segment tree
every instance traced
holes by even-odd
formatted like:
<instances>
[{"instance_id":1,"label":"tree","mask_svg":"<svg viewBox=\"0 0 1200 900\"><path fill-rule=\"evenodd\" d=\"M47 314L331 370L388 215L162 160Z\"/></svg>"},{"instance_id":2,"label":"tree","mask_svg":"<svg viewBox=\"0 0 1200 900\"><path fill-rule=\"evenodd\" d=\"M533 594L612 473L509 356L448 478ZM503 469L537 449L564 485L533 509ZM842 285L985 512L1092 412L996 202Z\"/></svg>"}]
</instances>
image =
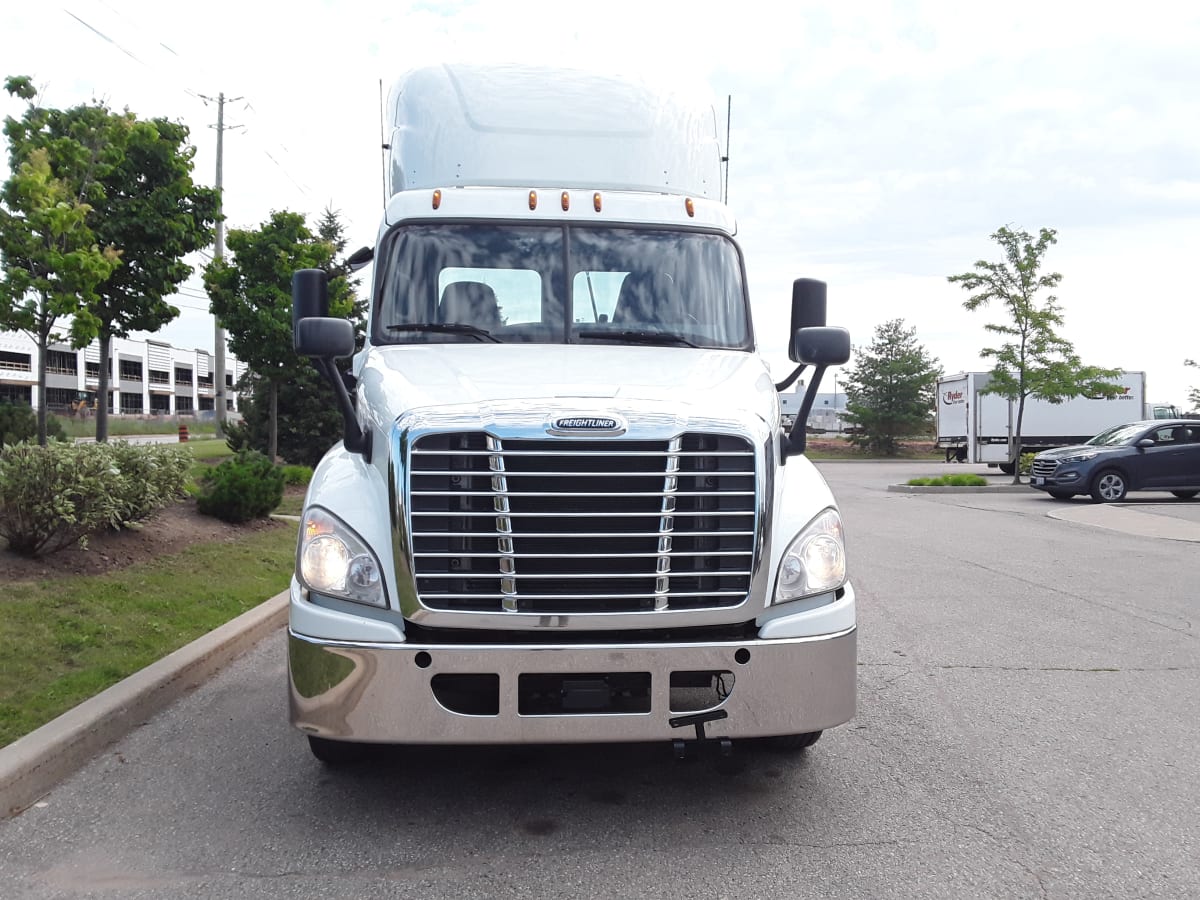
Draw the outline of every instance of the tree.
<instances>
[{"instance_id":1,"label":"tree","mask_svg":"<svg viewBox=\"0 0 1200 900\"><path fill-rule=\"evenodd\" d=\"M1189 389L1188 398L1188 402L1192 412L1200 412L1200 387L1193 387ZM1194 367L1200 369L1200 364L1193 360L1188 359L1183 362L1187 366Z\"/></svg>"},{"instance_id":2,"label":"tree","mask_svg":"<svg viewBox=\"0 0 1200 900\"><path fill-rule=\"evenodd\" d=\"M294 376L279 384L277 390L277 454L287 463L315 467L328 449L343 436L343 420L332 388L314 367L298 369ZM270 426L270 384L250 371L238 383L242 421L239 425L227 425L230 446L239 449L245 447L266 453L269 444Z\"/></svg>"},{"instance_id":3,"label":"tree","mask_svg":"<svg viewBox=\"0 0 1200 900\"><path fill-rule=\"evenodd\" d=\"M119 266L119 251L112 247L101 248L89 224L92 198L99 193L97 178L113 153L94 107L78 107L68 112L74 127L59 130L60 111L43 109L36 104L36 93L28 77L9 77L4 89L28 103L22 119L6 118L4 131L9 143L10 176L0 191L0 249L3 277L0 281L0 328L27 331L38 345L38 442L46 443L46 368L50 342L61 338L54 330L59 318L72 317L72 335L77 346L86 343L86 318L80 315L86 304L96 298L96 288Z\"/></svg>"},{"instance_id":4,"label":"tree","mask_svg":"<svg viewBox=\"0 0 1200 900\"><path fill-rule=\"evenodd\" d=\"M878 326L870 346L857 352L854 363L846 372L847 420L857 431L850 437L853 444L891 456L899 450L899 438L925 431L930 424L934 407L936 381L941 371L936 358L930 356L917 340L915 328L906 328L903 319L892 319Z\"/></svg>"},{"instance_id":5,"label":"tree","mask_svg":"<svg viewBox=\"0 0 1200 900\"><path fill-rule=\"evenodd\" d=\"M219 204L217 191L192 183L194 149L187 144L188 127L165 119L137 120L128 114L114 117L114 126L122 140L121 153L98 179L104 193L93 202L92 226L100 243L119 250L122 262L82 305L78 334L99 340L100 360L109 359L113 337L125 337L132 331L156 331L179 315L179 310L165 300L193 271L183 257L211 243ZM97 406L96 440L107 440L108 402ZM109 367L100 365L99 397L108 398Z\"/></svg>"},{"instance_id":6,"label":"tree","mask_svg":"<svg viewBox=\"0 0 1200 900\"><path fill-rule=\"evenodd\" d=\"M211 309L228 331L231 350L267 384L269 415L268 456L273 460L278 454L278 399L280 386L309 367L309 361L295 354L292 342L291 276L295 270L305 268L334 269L334 244L311 233L302 214L278 210L256 230L231 230L227 243L232 255L231 259L215 259L205 268L205 284L211 300ZM346 317L352 313L355 305L351 287L344 275L338 275L329 282L330 315Z\"/></svg>"},{"instance_id":7,"label":"tree","mask_svg":"<svg viewBox=\"0 0 1200 900\"><path fill-rule=\"evenodd\" d=\"M948 276L948 280L971 292L963 307L972 311L995 301L1007 315L1007 322L986 324L984 329L1005 339L1000 346L983 348L981 355L994 361L991 381L985 392L996 394L1017 405L1015 424L1010 440L1009 456L1015 483L1020 483L1019 461L1021 448L1021 431L1026 400L1033 397L1056 405L1076 396L1115 397L1122 389L1111 381L1120 374L1119 370L1085 366L1074 352L1073 344L1059 333L1065 322L1056 296L1050 292L1063 280L1060 273L1040 274L1046 250L1057 242L1055 229L1042 228L1036 241L1029 233L1003 226L990 236L1002 249L1004 258L1001 262L977 261L972 272Z\"/></svg>"}]
</instances>

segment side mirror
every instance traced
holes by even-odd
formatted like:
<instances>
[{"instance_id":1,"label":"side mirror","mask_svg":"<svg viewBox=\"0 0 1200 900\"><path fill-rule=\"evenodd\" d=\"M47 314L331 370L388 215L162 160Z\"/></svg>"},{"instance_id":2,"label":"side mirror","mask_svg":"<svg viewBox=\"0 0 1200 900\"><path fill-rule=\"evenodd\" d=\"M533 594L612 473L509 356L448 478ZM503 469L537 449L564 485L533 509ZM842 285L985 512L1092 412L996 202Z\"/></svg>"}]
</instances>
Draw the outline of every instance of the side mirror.
<instances>
[{"instance_id":1,"label":"side mirror","mask_svg":"<svg viewBox=\"0 0 1200 900\"><path fill-rule=\"evenodd\" d=\"M363 246L349 256L344 263L345 267L351 272L355 272L364 267L373 261L374 253L374 248Z\"/></svg>"},{"instance_id":2,"label":"side mirror","mask_svg":"<svg viewBox=\"0 0 1200 900\"><path fill-rule=\"evenodd\" d=\"M293 345L296 352L303 355L315 355L301 349L299 341L299 325L302 320L312 318L323 318L328 316L329 307L328 292L328 275L321 269L303 269L294 272L292 280L292 292L293 308L292 313L293 335Z\"/></svg>"},{"instance_id":3,"label":"side mirror","mask_svg":"<svg viewBox=\"0 0 1200 900\"><path fill-rule=\"evenodd\" d=\"M1142 450L1156 446L1156 444L1154 440L1150 438L1143 438L1136 442L1137 447Z\"/></svg>"},{"instance_id":4,"label":"side mirror","mask_svg":"<svg viewBox=\"0 0 1200 900\"><path fill-rule=\"evenodd\" d=\"M794 335L799 329L826 326L827 295L827 287L825 283L814 279L802 278L795 280L793 284L790 333ZM793 362L805 362L797 354L794 339L788 351Z\"/></svg>"},{"instance_id":5,"label":"side mirror","mask_svg":"<svg viewBox=\"0 0 1200 900\"><path fill-rule=\"evenodd\" d=\"M310 317L300 320L296 325L294 335L294 346L298 354L327 359L351 356L355 350L355 338L353 326L347 319Z\"/></svg>"},{"instance_id":6,"label":"side mirror","mask_svg":"<svg viewBox=\"0 0 1200 900\"><path fill-rule=\"evenodd\" d=\"M841 365L848 361L851 351L850 334L845 328L828 326L815 327L811 326L795 329L790 349L790 356L793 361L816 366Z\"/></svg>"}]
</instances>

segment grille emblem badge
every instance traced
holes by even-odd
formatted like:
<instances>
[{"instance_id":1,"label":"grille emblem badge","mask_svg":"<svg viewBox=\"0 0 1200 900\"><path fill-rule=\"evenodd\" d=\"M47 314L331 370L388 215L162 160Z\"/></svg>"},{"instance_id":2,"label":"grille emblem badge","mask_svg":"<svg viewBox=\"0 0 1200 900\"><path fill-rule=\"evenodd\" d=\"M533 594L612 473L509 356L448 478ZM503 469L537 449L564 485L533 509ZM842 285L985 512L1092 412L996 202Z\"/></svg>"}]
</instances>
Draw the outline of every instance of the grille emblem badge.
<instances>
[{"instance_id":1,"label":"grille emblem badge","mask_svg":"<svg viewBox=\"0 0 1200 900\"><path fill-rule=\"evenodd\" d=\"M574 435L578 434L599 435L620 435L626 433L627 425L623 419L614 415L574 414L558 416L547 423L546 429L548 433L555 435Z\"/></svg>"}]
</instances>

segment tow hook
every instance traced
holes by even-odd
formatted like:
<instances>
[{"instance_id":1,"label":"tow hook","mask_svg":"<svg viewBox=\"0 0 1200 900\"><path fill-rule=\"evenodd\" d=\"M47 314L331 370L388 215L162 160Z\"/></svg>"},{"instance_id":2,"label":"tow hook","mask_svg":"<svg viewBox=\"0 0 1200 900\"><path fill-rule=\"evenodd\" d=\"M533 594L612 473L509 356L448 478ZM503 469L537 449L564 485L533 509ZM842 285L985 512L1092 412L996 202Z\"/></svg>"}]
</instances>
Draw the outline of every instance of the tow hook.
<instances>
[{"instance_id":1,"label":"tow hook","mask_svg":"<svg viewBox=\"0 0 1200 900\"><path fill-rule=\"evenodd\" d=\"M722 720L728 718L728 711L720 709L668 719L671 728L695 727L695 737L692 742L697 746L714 743L718 744L720 756L727 758L732 756L733 745L731 739L727 737L717 738L710 738L706 735L705 728L706 723ZM674 755L676 759L681 760L686 759L688 741L676 738L673 742Z\"/></svg>"}]
</instances>

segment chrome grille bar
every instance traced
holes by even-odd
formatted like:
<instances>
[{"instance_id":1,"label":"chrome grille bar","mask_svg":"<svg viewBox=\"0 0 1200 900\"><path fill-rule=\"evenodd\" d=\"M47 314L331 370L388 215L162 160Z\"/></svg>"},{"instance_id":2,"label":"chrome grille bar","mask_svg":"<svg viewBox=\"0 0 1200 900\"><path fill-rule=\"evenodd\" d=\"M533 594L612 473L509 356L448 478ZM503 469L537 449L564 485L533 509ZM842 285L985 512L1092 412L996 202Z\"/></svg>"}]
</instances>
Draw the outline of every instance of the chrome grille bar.
<instances>
[{"instance_id":1,"label":"chrome grille bar","mask_svg":"<svg viewBox=\"0 0 1200 900\"><path fill-rule=\"evenodd\" d=\"M757 537L756 458L751 442L737 435L687 433L668 440L502 438L482 432L426 433L415 440L409 454L407 521L419 601L430 610L557 613L652 612L674 609L717 608L740 604L749 592Z\"/></svg>"}]
</instances>

